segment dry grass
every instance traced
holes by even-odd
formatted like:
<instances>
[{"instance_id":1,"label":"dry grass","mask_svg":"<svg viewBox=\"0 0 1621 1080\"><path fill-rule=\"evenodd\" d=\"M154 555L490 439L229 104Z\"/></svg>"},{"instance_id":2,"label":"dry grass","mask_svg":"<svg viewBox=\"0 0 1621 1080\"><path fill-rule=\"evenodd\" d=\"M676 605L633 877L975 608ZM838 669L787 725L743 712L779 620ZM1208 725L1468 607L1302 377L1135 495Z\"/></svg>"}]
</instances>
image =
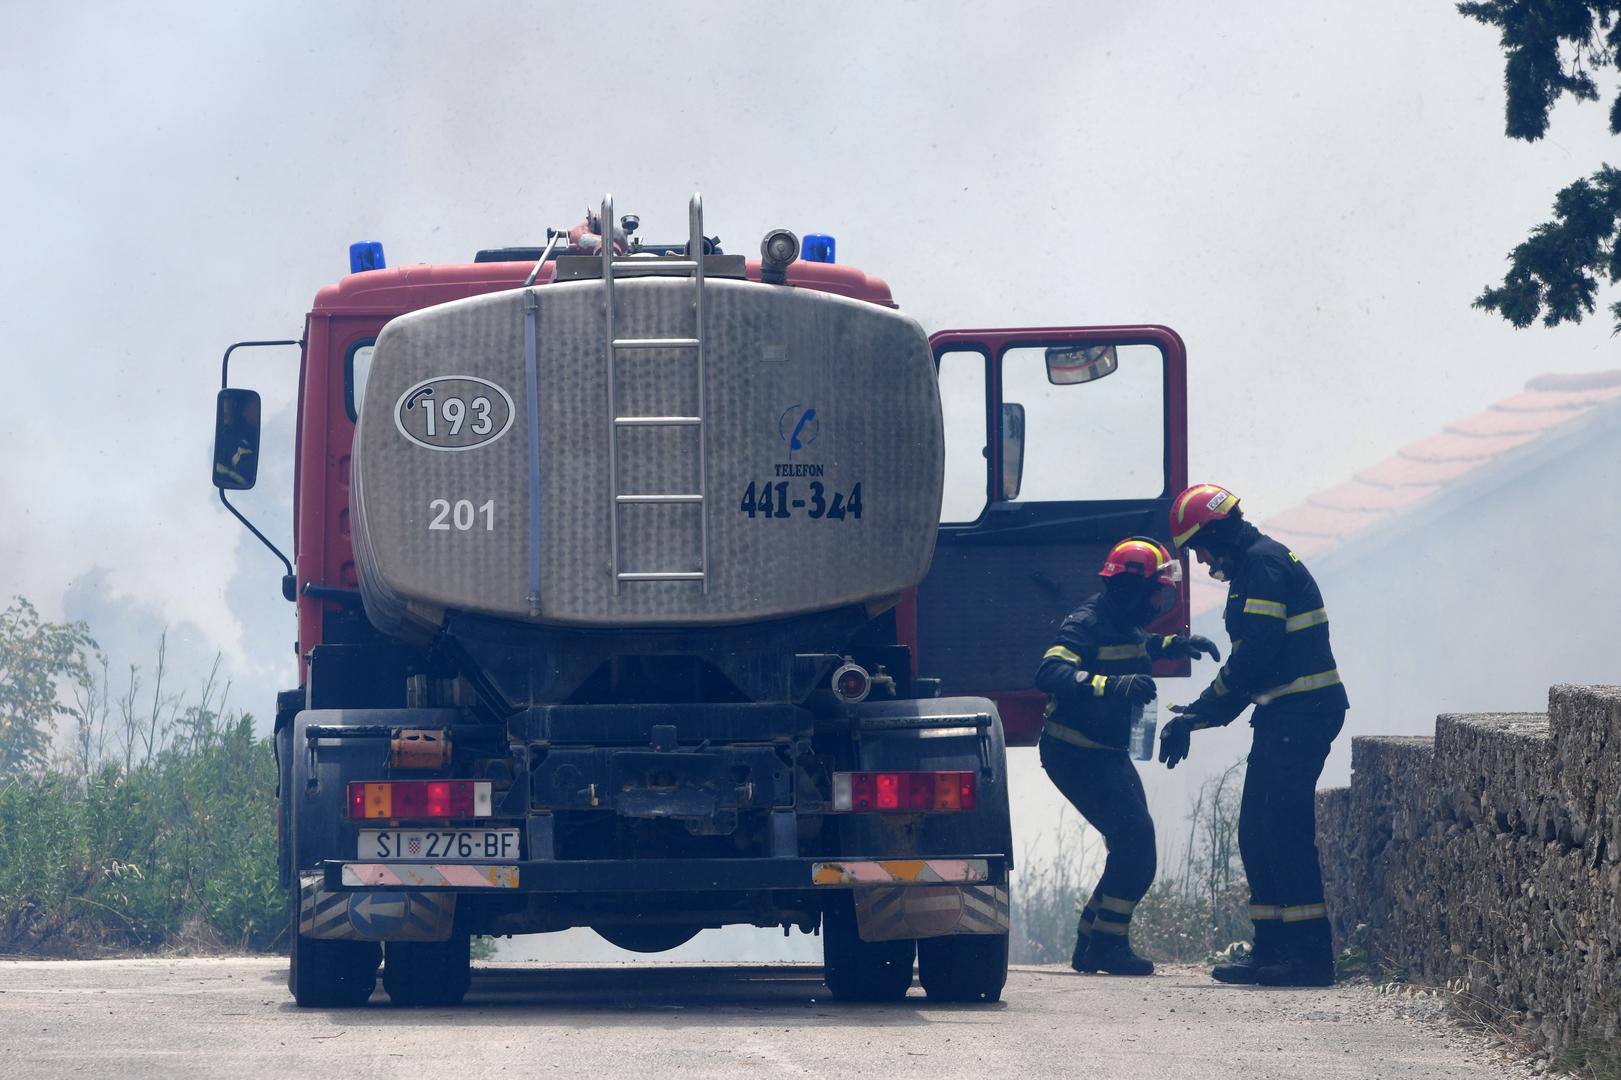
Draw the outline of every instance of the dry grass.
<instances>
[{"instance_id":1,"label":"dry grass","mask_svg":"<svg viewBox=\"0 0 1621 1080\"><path fill-rule=\"evenodd\" d=\"M1131 940L1136 951L1158 962L1189 963L1204 961L1234 943L1249 939L1248 894L1237 852L1237 815L1243 763L1237 763L1205 784L1188 817L1186 839L1180 850L1162 863L1157 879L1135 911ZM1020 963L1067 963L1074 943L1078 913L1088 900L1105 852L1100 835L1068 810L1058 820L1057 846L1051 858L1035 859L1027 848L1012 887L1012 959Z\"/></svg>"}]
</instances>

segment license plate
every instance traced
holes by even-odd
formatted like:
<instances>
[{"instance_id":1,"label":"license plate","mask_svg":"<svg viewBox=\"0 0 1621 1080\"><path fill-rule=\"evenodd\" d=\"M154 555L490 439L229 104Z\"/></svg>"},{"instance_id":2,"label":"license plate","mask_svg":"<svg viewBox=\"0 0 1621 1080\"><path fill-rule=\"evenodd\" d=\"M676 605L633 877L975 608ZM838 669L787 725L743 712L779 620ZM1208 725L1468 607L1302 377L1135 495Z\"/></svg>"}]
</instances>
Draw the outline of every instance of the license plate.
<instances>
[{"instance_id":1,"label":"license plate","mask_svg":"<svg viewBox=\"0 0 1621 1080\"><path fill-rule=\"evenodd\" d=\"M517 859L519 855L519 829L445 830L388 829L384 830L360 830L357 857L364 859L393 860L495 859Z\"/></svg>"}]
</instances>

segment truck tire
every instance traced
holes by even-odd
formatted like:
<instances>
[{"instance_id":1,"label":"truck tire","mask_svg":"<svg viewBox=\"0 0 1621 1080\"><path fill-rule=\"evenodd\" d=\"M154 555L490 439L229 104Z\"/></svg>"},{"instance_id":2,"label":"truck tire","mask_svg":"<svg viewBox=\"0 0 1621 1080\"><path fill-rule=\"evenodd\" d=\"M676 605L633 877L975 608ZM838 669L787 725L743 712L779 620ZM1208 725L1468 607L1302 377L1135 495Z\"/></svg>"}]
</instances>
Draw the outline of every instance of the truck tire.
<instances>
[{"instance_id":1,"label":"truck tire","mask_svg":"<svg viewBox=\"0 0 1621 1080\"><path fill-rule=\"evenodd\" d=\"M297 1005L303 1008L344 1008L365 1005L375 987L377 970L381 957L380 947L374 942L307 938L299 933L299 913L300 891L296 884L291 891L289 940L289 970L288 985Z\"/></svg>"},{"instance_id":2,"label":"truck tire","mask_svg":"<svg viewBox=\"0 0 1621 1080\"><path fill-rule=\"evenodd\" d=\"M391 1002L394 1006L442 1006L459 1004L470 988L470 935L461 932L444 942L387 942L382 979Z\"/></svg>"},{"instance_id":3,"label":"truck tire","mask_svg":"<svg viewBox=\"0 0 1621 1080\"><path fill-rule=\"evenodd\" d=\"M852 897L844 896L834 900L823 919L824 980L835 1000L855 1002L892 1002L904 999L912 983L916 942L912 940L865 942L859 937Z\"/></svg>"},{"instance_id":4,"label":"truck tire","mask_svg":"<svg viewBox=\"0 0 1621 1080\"><path fill-rule=\"evenodd\" d=\"M995 1003L999 1000L1006 980L1009 955L1009 937L1001 934L965 934L922 939L918 943L919 979L930 1001Z\"/></svg>"},{"instance_id":5,"label":"truck tire","mask_svg":"<svg viewBox=\"0 0 1621 1080\"><path fill-rule=\"evenodd\" d=\"M300 933L300 906L303 900L301 875L311 861L300 848L298 816L304 805L294 795L309 788L307 772L309 755L288 754L287 782L278 806L286 810L289 880L289 988L298 1006L309 1008L357 1007L366 1003L375 987L382 949L376 942L306 937ZM298 739L290 739L287 746L296 745Z\"/></svg>"}]
</instances>

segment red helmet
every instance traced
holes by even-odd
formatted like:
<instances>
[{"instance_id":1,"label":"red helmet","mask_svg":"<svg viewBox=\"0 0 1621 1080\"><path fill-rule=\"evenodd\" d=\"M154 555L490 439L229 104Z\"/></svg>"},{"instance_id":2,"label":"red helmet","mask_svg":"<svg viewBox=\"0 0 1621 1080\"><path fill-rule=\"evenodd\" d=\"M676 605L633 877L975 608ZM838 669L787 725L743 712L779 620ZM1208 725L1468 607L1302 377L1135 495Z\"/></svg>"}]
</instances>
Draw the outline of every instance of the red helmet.
<instances>
[{"instance_id":1,"label":"red helmet","mask_svg":"<svg viewBox=\"0 0 1621 1080\"><path fill-rule=\"evenodd\" d=\"M1121 574L1130 574L1174 588L1181 579L1181 565L1161 544L1147 537L1132 537L1117 543L1107 555L1099 576L1106 579Z\"/></svg>"},{"instance_id":2,"label":"red helmet","mask_svg":"<svg viewBox=\"0 0 1621 1080\"><path fill-rule=\"evenodd\" d=\"M1200 529L1211 522L1224 519L1238 509L1239 498L1226 489L1210 483L1189 487L1174 499L1170 511L1170 528L1174 545L1179 549L1185 547Z\"/></svg>"}]
</instances>

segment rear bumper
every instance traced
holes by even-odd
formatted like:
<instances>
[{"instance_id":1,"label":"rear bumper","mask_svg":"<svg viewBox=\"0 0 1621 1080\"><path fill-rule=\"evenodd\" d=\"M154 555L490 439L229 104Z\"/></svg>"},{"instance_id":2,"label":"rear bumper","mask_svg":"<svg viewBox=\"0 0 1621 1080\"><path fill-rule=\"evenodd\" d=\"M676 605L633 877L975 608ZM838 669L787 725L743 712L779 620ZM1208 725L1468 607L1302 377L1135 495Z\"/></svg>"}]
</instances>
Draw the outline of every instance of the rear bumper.
<instances>
[{"instance_id":1,"label":"rear bumper","mask_svg":"<svg viewBox=\"0 0 1621 1080\"><path fill-rule=\"evenodd\" d=\"M324 888L331 891L396 890L513 893L621 893L848 889L852 888L1004 884L1011 860L1002 855L970 855L945 858L773 858L467 862L327 860L321 864Z\"/></svg>"}]
</instances>

